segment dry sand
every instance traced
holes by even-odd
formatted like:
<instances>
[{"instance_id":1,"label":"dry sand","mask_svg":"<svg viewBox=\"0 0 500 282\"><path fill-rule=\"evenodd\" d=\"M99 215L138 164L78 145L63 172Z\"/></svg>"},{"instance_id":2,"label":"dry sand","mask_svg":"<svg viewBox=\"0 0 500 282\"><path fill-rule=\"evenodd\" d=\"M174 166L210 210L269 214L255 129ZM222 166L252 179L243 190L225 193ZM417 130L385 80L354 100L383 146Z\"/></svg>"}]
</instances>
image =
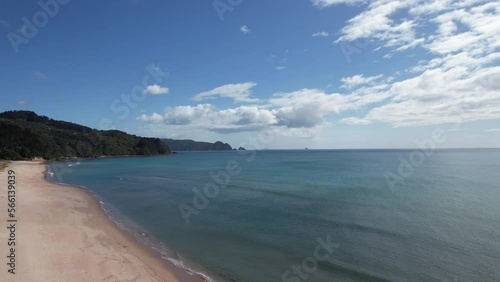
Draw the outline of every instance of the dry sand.
<instances>
[{"instance_id":1,"label":"dry sand","mask_svg":"<svg viewBox=\"0 0 500 282\"><path fill-rule=\"evenodd\" d=\"M23 282L38 281L48 281L52 282L65 281L77 282L85 281L203 281L198 277L192 276L180 269L169 265L155 256L145 247L115 225L101 209L98 203L88 192L79 188L54 184L46 181L43 174L45 166L38 162L12 162L0 174L0 281L18 281ZM7 240L10 235L7 209L8 202L7 189L7 170L15 170L16 178L16 240L15 253L16 259L15 270L16 274L9 273L8 258L10 251Z\"/></svg>"}]
</instances>

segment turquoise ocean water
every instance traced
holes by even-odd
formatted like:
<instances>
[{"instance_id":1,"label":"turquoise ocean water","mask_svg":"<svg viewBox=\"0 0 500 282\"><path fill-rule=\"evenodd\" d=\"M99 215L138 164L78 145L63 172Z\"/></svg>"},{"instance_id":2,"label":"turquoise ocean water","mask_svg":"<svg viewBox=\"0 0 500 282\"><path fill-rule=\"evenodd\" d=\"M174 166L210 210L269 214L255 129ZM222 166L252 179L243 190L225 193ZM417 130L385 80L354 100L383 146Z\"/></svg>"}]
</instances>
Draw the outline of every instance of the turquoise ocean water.
<instances>
[{"instance_id":1,"label":"turquoise ocean water","mask_svg":"<svg viewBox=\"0 0 500 282\"><path fill-rule=\"evenodd\" d=\"M85 187L95 194L112 219L167 260L217 281L500 281L500 149L484 149L480 150L438 150L429 155L416 154L411 150L334 150L183 152L170 156L139 158L112 158L50 164L54 181Z\"/></svg>"}]
</instances>

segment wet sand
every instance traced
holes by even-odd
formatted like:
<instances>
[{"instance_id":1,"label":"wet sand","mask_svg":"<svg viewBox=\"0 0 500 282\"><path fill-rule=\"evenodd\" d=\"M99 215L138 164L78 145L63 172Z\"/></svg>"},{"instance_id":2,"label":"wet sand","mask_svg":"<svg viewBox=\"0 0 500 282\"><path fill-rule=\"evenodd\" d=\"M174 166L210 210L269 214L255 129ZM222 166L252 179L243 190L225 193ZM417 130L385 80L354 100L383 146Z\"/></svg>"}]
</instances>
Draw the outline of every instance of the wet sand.
<instances>
[{"instance_id":1,"label":"wet sand","mask_svg":"<svg viewBox=\"0 0 500 282\"><path fill-rule=\"evenodd\" d=\"M112 222L100 207L96 199L83 189L51 183L44 179L45 165L39 162L12 162L0 174L0 281L49 281L53 282L64 281L184 281L203 281L200 277L190 275L183 270L158 258L147 248ZM10 251L8 244L11 233L7 228L11 223L7 222L9 216L7 211L8 199L8 170L14 170L16 178L15 191L16 191L15 238L15 275L8 272L11 267L7 264Z\"/></svg>"}]
</instances>

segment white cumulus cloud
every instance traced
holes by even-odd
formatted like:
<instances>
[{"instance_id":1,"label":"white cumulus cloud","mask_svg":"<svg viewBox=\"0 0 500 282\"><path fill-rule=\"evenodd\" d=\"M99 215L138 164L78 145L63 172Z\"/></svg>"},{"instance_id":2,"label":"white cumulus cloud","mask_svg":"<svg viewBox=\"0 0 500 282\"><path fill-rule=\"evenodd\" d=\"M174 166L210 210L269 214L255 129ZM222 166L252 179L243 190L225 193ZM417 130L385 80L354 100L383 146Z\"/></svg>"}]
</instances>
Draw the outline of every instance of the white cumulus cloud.
<instances>
[{"instance_id":1,"label":"white cumulus cloud","mask_svg":"<svg viewBox=\"0 0 500 282\"><path fill-rule=\"evenodd\" d=\"M243 33L247 34L247 33L251 32L251 29L248 28L247 25L244 25L240 27L240 31Z\"/></svg>"},{"instance_id":2,"label":"white cumulus cloud","mask_svg":"<svg viewBox=\"0 0 500 282\"><path fill-rule=\"evenodd\" d=\"M387 73L383 75L364 74L342 77L340 90L346 93L327 92L321 89L307 88L289 92L275 93L267 99L257 99L251 95L256 83L250 82L224 85L198 94L192 100L199 101L221 98L230 98L237 102L244 102L258 104L220 109L212 104L201 104L194 106L180 106L166 109L165 113L139 116L139 120L152 123L161 122L169 126L186 126L191 130L198 129L218 133L227 133L247 131L256 131L272 128L284 135L297 131L309 133L304 135L310 136L334 122L352 125L364 125L383 123L398 127L461 123L471 121L500 119L500 31L500 3L475 0L412 0L398 1L312 0L314 5L323 8L339 4L357 4L362 10L346 22L339 31L340 35L336 42L346 42L362 39L377 44L376 48L367 48L363 51L384 50L388 52L378 52L389 60L394 60L396 53L417 49L427 55L416 63L396 71L394 77ZM273 62L279 67L286 64ZM341 113L342 118L335 119ZM498 132L494 129L487 132Z\"/></svg>"},{"instance_id":3,"label":"white cumulus cloud","mask_svg":"<svg viewBox=\"0 0 500 282\"><path fill-rule=\"evenodd\" d=\"M320 32L313 33L312 36L313 37L328 37L329 35L329 33L324 31L320 31Z\"/></svg>"},{"instance_id":4,"label":"white cumulus cloud","mask_svg":"<svg viewBox=\"0 0 500 282\"><path fill-rule=\"evenodd\" d=\"M317 6L322 8L339 4L353 4L365 2L365 0L312 0L313 5Z\"/></svg>"},{"instance_id":5,"label":"white cumulus cloud","mask_svg":"<svg viewBox=\"0 0 500 282\"><path fill-rule=\"evenodd\" d=\"M351 89L358 86L367 84L372 85L384 75L381 74L376 76L366 77L365 76L361 74L362 75L356 75L349 77L343 77L340 82L343 82L342 88Z\"/></svg>"},{"instance_id":6,"label":"white cumulus cloud","mask_svg":"<svg viewBox=\"0 0 500 282\"><path fill-rule=\"evenodd\" d=\"M229 84L218 87L208 91L202 92L196 95L192 100L199 101L210 99L215 99L219 97L228 98L233 99L238 102L258 102L259 99L251 97L252 93L252 88L256 86L257 84L253 82L247 82L245 83Z\"/></svg>"},{"instance_id":7,"label":"white cumulus cloud","mask_svg":"<svg viewBox=\"0 0 500 282\"><path fill-rule=\"evenodd\" d=\"M145 88L144 93L152 95L157 95L168 94L169 92L169 88L160 86L161 85L150 85Z\"/></svg>"}]
</instances>

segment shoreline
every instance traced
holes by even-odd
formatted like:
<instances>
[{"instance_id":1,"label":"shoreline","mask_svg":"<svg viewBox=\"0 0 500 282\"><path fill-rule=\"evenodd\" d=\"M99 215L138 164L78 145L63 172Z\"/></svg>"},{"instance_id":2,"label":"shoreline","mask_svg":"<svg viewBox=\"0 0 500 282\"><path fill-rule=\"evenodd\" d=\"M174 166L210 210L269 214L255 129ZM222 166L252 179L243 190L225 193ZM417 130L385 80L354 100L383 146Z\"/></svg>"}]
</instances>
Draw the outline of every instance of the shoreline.
<instances>
[{"instance_id":1,"label":"shoreline","mask_svg":"<svg viewBox=\"0 0 500 282\"><path fill-rule=\"evenodd\" d=\"M16 172L17 222L16 274L7 273L7 264L2 263L0 271L0 280L5 281L119 281L129 280L138 281L175 281L200 282L205 281L199 276L193 275L169 262L158 257L131 234L120 228L101 207L99 201L86 189L74 186L56 184L45 179L46 165L40 162L16 161L9 163L7 168L0 172L2 182L7 182L7 172L12 169ZM2 205L7 201L7 187L2 183L0 190ZM7 248L7 234L0 232L0 244ZM0 221L7 222L7 212L0 212Z\"/></svg>"},{"instance_id":2,"label":"shoreline","mask_svg":"<svg viewBox=\"0 0 500 282\"><path fill-rule=\"evenodd\" d=\"M117 209L103 199L98 194L87 187L57 182L53 177L53 173L50 169L50 165L48 161L42 161L46 171L43 172L45 181L58 186L75 188L83 191L89 195L98 205L108 220L112 222L116 227L149 251L155 257L165 264L171 270L173 270L178 278L186 277L188 274L188 279L182 279L179 281L196 282L209 282L217 281L203 272L199 272L195 266L190 266L174 252L147 230L142 227L124 215ZM70 163L73 161L64 161L63 163Z\"/></svg>"}]
</instances>

